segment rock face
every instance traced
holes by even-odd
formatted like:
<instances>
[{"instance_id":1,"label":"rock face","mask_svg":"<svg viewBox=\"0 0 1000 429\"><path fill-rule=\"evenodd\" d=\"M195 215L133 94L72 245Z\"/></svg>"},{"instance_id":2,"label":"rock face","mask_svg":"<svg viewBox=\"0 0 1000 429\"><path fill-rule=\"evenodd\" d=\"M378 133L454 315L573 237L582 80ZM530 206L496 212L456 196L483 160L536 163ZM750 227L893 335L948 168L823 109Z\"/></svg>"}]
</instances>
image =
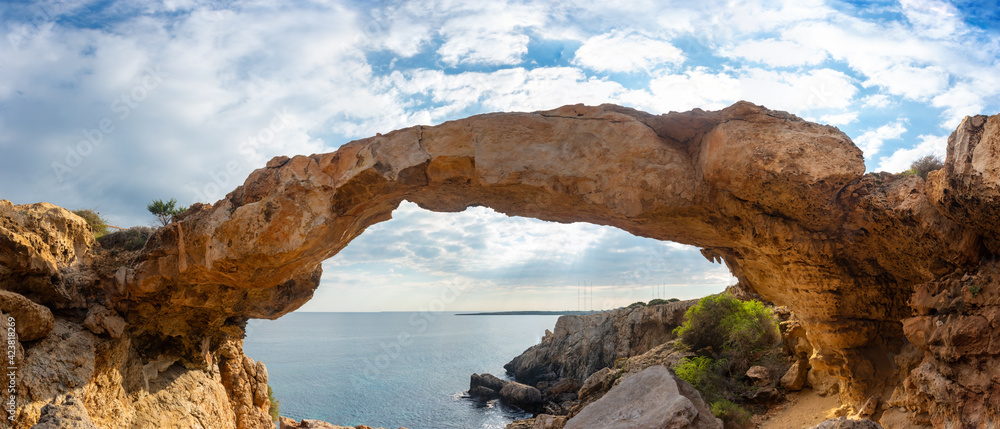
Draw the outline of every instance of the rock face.
<instances>
[{"instance_id":1,"label":"rock face","mask_svg":"<svg viewBox=\"0 0 1000 429\"><path fill-rule=\"evenodd\" d=\"M678 378L662 366L653 366L628 378L613 388L605 395L568 420L565 429L603 428L612 429L658 429L662 428L677 429L722 429L722 422L714 417L698 392L688 383Z\"/></svg>"},{"instance_id":2,"label":"rock face","mask_svg":"<svg viewBox=\"0 0 1000 429\"><path fill-rule=\"evenodd\" d=\"M460 211L477 204L508 214L561 222L581 221L617 227L636 235L700 246L708 259L725 262L743 286L796 313L810 347L808 383L827 385L855 413L892 407L913 425L960 426L964 420L983 426L998 424L997 350L991 331L997 327L995 256L1000 249L1000 116L966 118L949 140L947 166L924 179L883 173L865 174L861 151L838 129L806 122L792 115L741 102L722 110L652 115L616 106L568 106L545 112L480 115L431 127L417 126L349 143L332 154L275 158L224 199L210 205L198 204L170 225L155 232L140 254L120 267L106 267L84 220L48 203L18 206L0 200L0 288L50 309L54 325L22 338L25 395L14 426L29 427L37 421L42 407L65 393L80 399L98 427L122 427L192 403L209 412L213 427L264 427L267 405L260 403L264 372L247 365L239 345L247 318L277 318L308 301L319 282L322 261L335 255L370 225L386 220L404 198L434 211ZM183 380L202 380L206 388L174 405L146 409L142 398L161 392L181 398ZM153 374L170 382L159 392L148 389ZM96 308L86 328L83 320Z\"/></svg>"},{"instance_id":3,"label":"rock face","mask_svg":"<svg viewBox=\"0 0 1000 429\"><path fill-rule=\"evenodd\" d=\"M554 381L561 378L572 378L582 382L599 369L614 366L616 359L639 355L674 338L672 331L683 322L685 312L698 301L692 300L646 307L626 308L590 315L565 315L558 319L553 333L544 337L541 343L530 348L505 365L505 369L519 381L532 385L544 381Z\"/></svg>"}]
</instances>

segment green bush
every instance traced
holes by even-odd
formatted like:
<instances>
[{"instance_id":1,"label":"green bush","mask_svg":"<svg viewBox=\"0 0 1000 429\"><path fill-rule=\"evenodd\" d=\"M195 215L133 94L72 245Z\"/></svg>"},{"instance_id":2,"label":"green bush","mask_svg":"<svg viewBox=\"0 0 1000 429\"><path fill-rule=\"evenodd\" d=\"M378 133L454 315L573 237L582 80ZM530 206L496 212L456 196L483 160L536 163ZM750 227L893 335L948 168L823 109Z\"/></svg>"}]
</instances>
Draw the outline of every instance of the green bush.
<instances>
[{"instance_id":1,"label":"green bush","mask_svg":"<svg viewBox=\"0 0 1000 429\"><path fill-rule=\"evenodd\" d=\"M110 233L98 238L98 241L103 248L110 250L116 249L119 250L133 251L142 249L149 238L156 230L145 226L137 226L125 230L121 230Z\"/></svg>"},{"instance_id":2,"label":"green bush","mask_svg":"<svg viewBox=\"0 0 1000 429\"><path fill-rule=\"evenodd\" d=\"M926 180L928 173L940 169L944 167L944 162L938 157L933 155L929 155L918 159L912 163L909 172L911 174L915 174Z\"/></svg>"},{"instance_id":3,"label":"green bush","mask_svg":"<svg viewBox=\"0 0 1000 429\"><path fill-rule=\"evenodd\" d=\"M273 394L273 391L270 385L268 385L268 396L270 403L269 413L273 421L279 421L279 411L280 401L276 399Z\"/></svg>"},{"instance_id":4,"label":"green bush","mask_svg":"<svg viewBox=\"0 0 1000 429\"><path fill-rule=\"evenodd\" d=\"M777 326L777 321L768 308L758 301L741 301L727 293L703 297L697 304L688 310L685 322L674 331L683 343L699 354L711 356L717 360L727 361L729 375L740 378L753 363L774 348L780 341L780 336Z\"/></svg>"},{"instance_id":5,"label":"green bush","mask_svg":"<svg viewBox=\"0 0 1000 429\"><path fill-rule=\"evenodd\" d=\"M727 396L729 382L724 375L725 362L717 362L711 358L704 356L697 356L689 358L683 358L674 369L677 376L694 386L702 395L706 403L722 400Z\"/></svg>"},{"instance_id":6,"label":"green bush","mask_svg":"<svg viewBox=\"0 0 1000 429\"><path fill-rule=\"evenodd\" d=\"M639 301L640 302L635 302L629 305L627 308L635 308L642 307L646 306L646 303Z\"/></svg>"},{"instance_id":7,"label":"green bush","mask_svg":"<svg viewBox=\"0 0 1000 429\"><path fill-rule=\"evenodd\" d=\"M95 238L99 238L107 233L108 231L107 221L101 217L99 212L91 209L79 209L71 212L84 219L91 228L94 234Z\"/></svg>"},{"instance_id":8,"label":"green bush","mask_svg":"<svg viewBox=\"0 0 1000 429\"><path fill-rule=\"evenodd\" d=\"M711 403L710 408L714 416L723 421L725 429L743 429L753 427L751 418L752 414L737 404L731 401L724 399Z\"/></svg>"},{"instance_id":9,"label":"green bush","mask_svg":"<svg viewBox=\"0 0 1000 429\"><path fill-rule=\"evenodd\" d=\"M674 302L678 302L681 300L677 298L671 298L666 301L671 303Z\"/></svg>"}]
</instances>

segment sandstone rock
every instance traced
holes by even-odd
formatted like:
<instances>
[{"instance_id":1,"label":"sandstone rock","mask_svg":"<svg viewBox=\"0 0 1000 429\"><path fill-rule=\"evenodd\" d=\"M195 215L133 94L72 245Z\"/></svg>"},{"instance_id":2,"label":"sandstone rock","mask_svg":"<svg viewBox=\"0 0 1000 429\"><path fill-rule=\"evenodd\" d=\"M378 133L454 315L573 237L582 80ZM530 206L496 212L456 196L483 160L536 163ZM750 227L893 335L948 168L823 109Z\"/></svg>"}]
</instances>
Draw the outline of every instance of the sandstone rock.
<instances>
[{"instance_id":1,"label":"sandstone rock","mask_svg":"<svg viewBox=\"0 0 1000 429\"><path fill-rule=\"evenodd\" d=\"M42 408L38 423L31 427L33 429L99 429L91 420L89 414L82 403L71 395L56 398L52 403L46 405Z\"/></svg>"},{"instance_id":2,"label":"sandstone rock","mask_svg":"<svg viewBox=\"0 0 1000 429\"><path fill-rule=\"evenodd\" d=\"M852 420L841 417L842 418L827 420L811 428L812 429L883 429L883 427L874 421L866 419Z\"/></svg>"},{"instance_id":3,"label":"sandstone rock","mask_svg":"<svg viewBox=\"0 0 1000 429\"><path fill-rule=\"evenodd\" d=\"M807 380L807 376L809 368L809 364L807 359L797 359L780 379L780 385L787 390L792 391L798 391L804 388Z\"/></svg>"},{"instance_id":4,"label":"sandstone rock","mask_svg":"<svg viewBox=\"0 0 1000 429\"><path fill-rule=\"evenodd\" d=\"M883 173L864 174L862 154L839 129L805 122L795 116L742 102L725 109L653 115L617 106L566 106L545 112L480 115L431 127L418 126L345 144L336 153L275 158L225 198L212 204L198 204L152 236L141 254L115 267L95 268L101 256L84 221L65 210L44 203L19 206L0 200L0 288L67 315L85 315L96 304L120 314L129 326L119 337L93 335L75 319L56 320L50 334L25 343L20 387L26 395L14 426L25 429L37 421L42 407L61 393L81 398L98 427L124 429L155 414L178 415L187 407L203 411L213 427L267 428L260 366L245 361L239 342L248 318L276 318L304 304L320 282L321 266L369 226L387 219L404 198L434 211L459 211L478 204L509 214L562 222L589 222L616 227L637 235L702 247L705 257L728 265L744 289L792 310L801 319L788 348L809 362L808 380L817 391L838 392L846 410L859 410L873 396L883 405L891 391L914 423L938 426L996 427L1000 406L1000 343L987 333L1000 330L1000 274L993 256L1000 253L1000 136L1000 116L966 118L949 140L947 166L924 179ZM531 383L568 377L579 380L619 359L657 348L669 335L672 316L644 313L615 319L565 319L579 334L578 359L541 367L530 362L560 362L552 346L569 337L558 329L510 370ZM152 383L198 378L206 387L196 397L143 409L143 362L153 356L177 356L179 360ZM93 317L90 328L109 331ZM618 329L620 341L601 336ZM622 384L629 380L630 367L621 373Z\"/></svg>"},{"instance_id":5,"label":"sandstone rock","mask_svg":"<svg viewBox=\"0 0 1000 429\"><path fill-rule=\"evenodd\" d=\"M772 384L774 380L774 376L768 368L758 365L749 367L745 375L757 386L766 386Z\"/></svg>"},{"instance_id":6,"label":"sandstone rock","mask_svg":"<svg viewBox=\"0 0 1000 429\"><path fill-rule=\"evenodd\" d=\"M507 425L505 429L534 429L535 423L535 418L526 419L516 420Z\"/></svg>"},{"instance_id":7,"label":"sandstone rock","mask_svg":"<svg viewBox=\"0 0 1000 429\"><path fill-rule=\"evenodd\" d=\"M694 389L684 381L679 379L662 366L654 366L625 380L597 401L589 405L567 422L565 429L602 428L610 429L619 428L639 429L648 428L722 428L722 422L714 417L708 407Z\"/></svg>"},{"instance_id":8,"label":"sandstone rock","mask_svg":"<svg viewBox=\"0 0 1000 429\"><path fill-rule=\"evenodd\" d=\"M90 308L83 324L87 329L96 334L101 334L106 333L114 338L120 338L124 331L127 323L116 313L99 304Z\"/></svg>"},{"instance_id":9,"label":"sandstone rock","mask_svg":"<svg viewBox=\"0 0 1000 429\"><path fill-rule=\"evenodd\" d=\"M51 310L30 300L19 294L4 290L0 290L0 310L14 318L14 324L20 341L33 341L46 337L54 326L54 318ZM9 325L10 320L3 320L3 325Z\"/></svg>"},{"instance_id":10,"label":"sandstone rock","mask_svg":"<svg viewBox=\"0 0 1000 429\"><path fill-rule=\"evenodd\" d=\"M590 399L590 397L596 393L603 393L610 389L616 378L619 373L616 371L609 368L603 368L596 372L586 379L579 390L578 396L581 400Z\"/></svg>"},{"instance_id":11,"label":"sandstone rock","mask_svg":"<svg viewBox=\"0 0 1000 429\"><path fill-rule=\"evenodd\" d=\"M83 219L62 208L46 203L15 205L6 200L0 200L0 289L19 293L36 302L59 308L84 306L85 302L77 285L66 281L76 271L78 263L94 245L94 239L90 228Z\"/></svg>"},{"instance_id":12,"label":"sandstone rock","mask_svg":"<svg viewBox=\"0 0 1000 429\"><path fill-rule=\"evenodd\" d=\"M565 416L555 416L547 414L541 414L536 417L534 422L533 429L563 429L566 424L567 420Z\"/></svg>"},{"instance_id":13,"label":"sandstone rock","mask_svg":"<svg viewBox=\"0 0 1000 429\"><path fill-rule=\"evenodd\" d=\"M507 382L499 392L501 400L507 403L529 411L543 404L541 392L537 388L514 382Z\"/></svg>"}]
</instances>

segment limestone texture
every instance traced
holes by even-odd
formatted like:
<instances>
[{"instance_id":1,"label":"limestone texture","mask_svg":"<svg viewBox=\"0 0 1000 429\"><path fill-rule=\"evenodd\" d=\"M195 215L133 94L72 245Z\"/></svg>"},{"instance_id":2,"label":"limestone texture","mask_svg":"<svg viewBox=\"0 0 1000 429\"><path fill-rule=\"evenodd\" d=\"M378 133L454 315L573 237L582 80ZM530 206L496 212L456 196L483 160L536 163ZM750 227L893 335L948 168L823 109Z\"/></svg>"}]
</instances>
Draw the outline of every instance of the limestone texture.
<instances>
[{"instance_id":1,"label":"limestone texture","mask_svg":"<svg viewBox=\"0 0 1000 429\"><path fill-rule=\"evenodd\" d=\"M142 251L116 252L95 245L89 226L76 215L47 203L17 205L0 200L0 288L46 308L53 314L51 331L43 321L22 333L17 345L24 353L19 381L23 402L13 426L25 429L37 423L43 407L68 393L82 402L97 427L126 428L171 412L195 415L201 422L178 427L262 428L271 425L261 393L267 373L243 356L240 343L248 318L278 318L308 301L319 283L322 262L334 256L369 226L388 219L401 201L408 200L432 211L453 212L481 204L506 214L559 222L586 222L616 227L639 236L699 246L707 259L725 262L744 288L798 314L800 369L807 366L806 384L838 396L849 413L886 414L915 426L986 427L1000 423L996 332L999 284L995 256L1000 248L1000 115L967 117L949 139L946 165L924 179L911 175L866 173L861 151L840 130L741 101L725 109L653 115L613 105L575 105L542 112L479 115L434 126L416 126L348 143L333 153L274 158L219 202L196 205L151 236ZM592 362L576 362L587 370L572 375L563 366L528 372L530 377L581 380L623 352L655 348L652 338L664 336L639 322L621 326L635 331L637 343L612 343ZM178 399L150 400L162 392ZM10 314L28 307L0 308ZM548 341L561 339L558 327Z\"/></svg>"}]
</instances>

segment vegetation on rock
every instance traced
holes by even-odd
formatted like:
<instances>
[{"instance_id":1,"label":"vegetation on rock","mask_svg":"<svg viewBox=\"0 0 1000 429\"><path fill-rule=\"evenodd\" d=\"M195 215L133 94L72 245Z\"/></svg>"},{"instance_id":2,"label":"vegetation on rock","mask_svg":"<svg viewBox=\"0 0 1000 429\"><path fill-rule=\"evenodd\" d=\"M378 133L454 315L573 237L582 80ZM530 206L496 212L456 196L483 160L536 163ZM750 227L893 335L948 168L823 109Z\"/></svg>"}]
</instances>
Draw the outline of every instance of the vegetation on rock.
<instances>
[{"instance_id":1,"label":"vegetation on rock","mask_svg":"<svg viewBox=\"0 0 1000 429\"><path fill-rule=\"evenodd\" d=\"M113 250L117 250L134 251L142 249L149 238L155 231L153 228L142 226L137 226L127 229L113 232L99 237L98 241L104 249Z\"/></svg>"},{"instance_id":2,"label":"vegetation on rock","mask_svg":"<svg viewBox=\"0 0 1000 429\"><path fill-rule=\"evenodd\" d=\"M774 373L782 373L785 365L777 322L771 310L758 301L740 301L728 293L706 296L688 310L685 322L674 330L683 344L698 355L681 360L675 370L676 374L700 391L715 413L726 422L726 427L744 428L749 413L741 408L740 403L745 403L757 389L746 377L747 370L755 364L774 368Z\"/></svg>"},{"instance_id":3,"label":"vegetation on rock","mask_svg":"<svg viewBox=\"0 0 1000 429\"><path fill-rule=\"evenodd\" d=\"M918 159L911 164L910 169L905 172L906 173L916 175L922 178L926 179L928 174L933 171L938 170L944 167L944 162L938 157L934 155L928 155Z\"/></svg>"},{"instance_id":4,"label":"vegetation on rock","mask_svg":"<svg viewBox=\"0 0 1000 429\"><path fill-rule=\"evenodd\" d=\"M274 422L279 420L280 413L279 411L280 401L275 398L271 387L268 383L267 387L268 397L270 404L269 413Z\"/></svg>"},{"instance_id":5,"label":"vegetation on rock","mask_svg":"<svg viewBox=\"0 0 1000 429\"><path fill-rule=\"evenodd\" d=\"M147 210L152 214L165 226L171 222L173 216L178 215L187 210L187 208L179 207L176 206L177 202L172 198L165 202L159 199L153 201L147 205Z\"/></svg>"},{"instance_id":6,"label":"vegetation on rock","mask_svg":"<svg viewBox=\"0 0 1000 429\"><path fill-rule=\"evenodd\" d=\"M108 233L108 228L107 221L100 216L100 213L92 209L79 209L71 212L84 219L93 231L95 238L99 238Z\"/></svg>"}]
</instances>

